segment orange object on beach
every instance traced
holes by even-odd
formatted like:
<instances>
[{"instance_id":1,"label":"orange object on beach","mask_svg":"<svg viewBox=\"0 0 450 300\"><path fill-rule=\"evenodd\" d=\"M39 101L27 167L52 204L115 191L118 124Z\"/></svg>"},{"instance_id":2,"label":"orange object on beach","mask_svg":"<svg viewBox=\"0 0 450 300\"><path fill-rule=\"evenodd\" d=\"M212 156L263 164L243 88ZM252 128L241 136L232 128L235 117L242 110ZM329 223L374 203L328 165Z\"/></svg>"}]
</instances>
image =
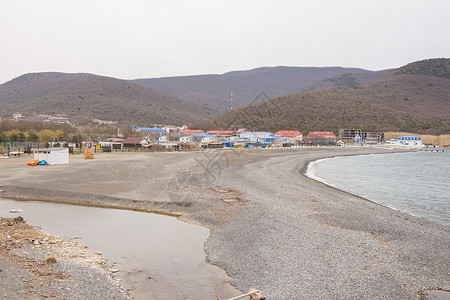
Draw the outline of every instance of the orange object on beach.
<instances>
[{"instance_id":1,"label":"orange object on beach","mask_svg":"<svg viewBox=\"0 0 450 300\"><path fill-rule=\"evenodd\" d=\"M39 162L39 160L37 159L33 159L32 161L27 163L27 165L32 166L36 166Z\"/></svg>"}]
</instances>

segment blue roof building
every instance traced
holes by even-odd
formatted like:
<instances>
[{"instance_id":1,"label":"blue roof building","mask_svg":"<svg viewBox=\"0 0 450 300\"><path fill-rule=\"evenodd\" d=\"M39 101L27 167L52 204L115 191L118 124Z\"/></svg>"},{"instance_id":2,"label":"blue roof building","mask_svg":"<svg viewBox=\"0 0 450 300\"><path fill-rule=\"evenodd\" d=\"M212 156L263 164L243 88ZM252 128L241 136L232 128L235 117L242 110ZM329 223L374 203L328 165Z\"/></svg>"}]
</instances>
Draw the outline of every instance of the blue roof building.
<instances>
[{"instance_id":1,"label":"blue roof building","mask_svg":"<svg viewBox=\"0 0 450 300\"><path fill-rule=\"evenodd\" d=\"M133 127L133 129L144 132L154 132L165 133L168 132L164 129L160 128L153 128L139 127L135 127L137 126Z\"/></svg>"}]
</instances>

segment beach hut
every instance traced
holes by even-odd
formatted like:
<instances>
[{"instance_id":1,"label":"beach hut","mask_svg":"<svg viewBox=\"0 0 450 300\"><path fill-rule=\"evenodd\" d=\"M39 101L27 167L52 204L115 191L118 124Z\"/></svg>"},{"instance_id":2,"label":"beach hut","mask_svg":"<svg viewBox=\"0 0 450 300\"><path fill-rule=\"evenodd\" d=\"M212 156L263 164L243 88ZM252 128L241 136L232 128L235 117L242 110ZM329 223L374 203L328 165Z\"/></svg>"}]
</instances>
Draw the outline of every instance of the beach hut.
<instances>
[{"instance_id":1,"label":"beach hut","mask_svg":"<svg viewBox=\"0 0 450 300\"><path fill-rule=\"evenodd\" d=\"M124 139L123 143L123 147L126 148L139 148L146 145L150 144L149 139L146 137L142 137L144 138L130 138Z\"/></svg>"},{"instance_id":2,"label":"beach hut","mask_svg":"<svg viewBox=\"0 0 450 300\"><path fill-rule=\"evenodd\" d=\"M67 148L44 148L40 149L34 149L34 159L37 159L41 161L44 160L50 165L63 164L68 164L69 162L69 149Z\"/></svg>"}]
</instances>

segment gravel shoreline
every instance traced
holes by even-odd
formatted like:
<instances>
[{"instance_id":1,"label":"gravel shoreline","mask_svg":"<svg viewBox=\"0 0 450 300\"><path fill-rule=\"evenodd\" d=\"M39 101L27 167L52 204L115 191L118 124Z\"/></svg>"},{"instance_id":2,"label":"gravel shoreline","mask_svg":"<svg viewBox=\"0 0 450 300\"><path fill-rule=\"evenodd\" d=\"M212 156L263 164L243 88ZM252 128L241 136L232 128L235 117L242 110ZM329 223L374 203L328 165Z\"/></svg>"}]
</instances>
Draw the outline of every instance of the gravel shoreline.
<instances>
[{"instance_id":1,"label":"gravel shoreline","mask_svg":"<svg viewBox=\"0 0 450 300\"><path fill-rule=\"evenodd\" d=\"M421 290L438 288L448 290L450 286L450 258L450 232L448 227L408 215L313 180L303 175L309 162L318 159L338 155L387 153L376 149L344 149L336 153L318 149L310 152L287 152L282 156L274 154L261 161L250 158L244 168L230 168L229 173L221 178L222 185L240 190L252 204L246 211L233 216L233 220L215 231L206 248L211 262L227 270L234 279L233 284L242 289L249 285L258 287L271 299L330 298L343 299L414 299L422 294ZM254 276L261 273L265 275Z\"/></svg>"},{"instance_id":2,"label":"gravel shoreline","mask_svg":"<svg viewBox=\"0 0 450 300\"><path fill-rule=\"evenodd\" d=\"M107 267L106 261L99 252L95 252L73 240L66 240L46 235L31 225L25 223L22 217L13 218L0 218L0 283L0 298L5 299L83 299L106 299L104 295L108 295L108 299L130 299L126 291L111 274Z\"/></svg>"},{"instance_id":3,"label":"gravel shoreline","mask_svg":"<svg viewBox=\"0 0 450 300\"><path fill-rule=\"evenodd\" d=\"M268 299L314 299L318 298L355 299L415 299L421 296L424 289L450 289L450 228L393 210L362 198L333 188L302 175L310 161L331 156L383 153L388 151L371 148L325 148L267 151L223 152L211 159L211 153L172 153L104 154L89 162L79 159L71 159L70 170L62 166L37 169L26 169L16 163L11 163L0 176L5 197L57 199L68 201L84 201L92 204L117 205L134 208L159 210L181 215L181 220L206 226L211 229L211 236L205 244L208 262L225 270L233 278L232 284L244 292L253 287L261 290ZM213 166L201 163L215 161ZM173 188L174 177L179 184Z\"/></svg>"}]
</instances>

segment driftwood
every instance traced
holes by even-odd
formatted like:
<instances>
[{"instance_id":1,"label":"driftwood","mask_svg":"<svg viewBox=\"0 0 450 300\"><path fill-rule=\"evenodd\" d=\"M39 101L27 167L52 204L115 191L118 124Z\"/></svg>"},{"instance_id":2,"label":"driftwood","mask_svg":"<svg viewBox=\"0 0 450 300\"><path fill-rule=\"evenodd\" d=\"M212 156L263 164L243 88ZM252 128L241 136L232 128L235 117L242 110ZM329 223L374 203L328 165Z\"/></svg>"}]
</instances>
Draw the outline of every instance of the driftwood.
<instances>
[{"instance_id":1,"label":"driftwood","mask_svg":"<svg viewBox=\"0 0 450 300\"><path fill-rule=\"evenodd\" d=\"M253 288L251 288L248 293L242 295L227 299L228 300L235 300L250 296L250 299L253 300L264 300L266 299L260 291ZM217 300L222 300L219 298L217 298Z\"/></svg>"}]
</instances>

